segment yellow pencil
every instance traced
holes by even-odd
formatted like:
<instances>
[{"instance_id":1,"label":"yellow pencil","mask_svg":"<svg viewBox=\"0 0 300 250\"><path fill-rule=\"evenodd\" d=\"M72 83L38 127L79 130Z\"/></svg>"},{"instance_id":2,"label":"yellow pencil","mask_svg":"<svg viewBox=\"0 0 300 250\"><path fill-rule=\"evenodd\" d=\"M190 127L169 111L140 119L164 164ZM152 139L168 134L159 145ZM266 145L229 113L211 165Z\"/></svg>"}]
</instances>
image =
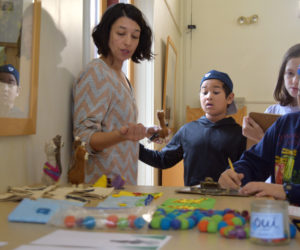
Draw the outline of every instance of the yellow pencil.
<instances>
[{"instance_id":1,"label":"yellow pencil","mask_svg":"<svg viewBox=\"0 0 300 250\"><path fill-rule=\"evenodd\" d=\"M231 169L235 172L232 162L230 158L228 158L229 165Z\"/></svg>"}]
</instances>

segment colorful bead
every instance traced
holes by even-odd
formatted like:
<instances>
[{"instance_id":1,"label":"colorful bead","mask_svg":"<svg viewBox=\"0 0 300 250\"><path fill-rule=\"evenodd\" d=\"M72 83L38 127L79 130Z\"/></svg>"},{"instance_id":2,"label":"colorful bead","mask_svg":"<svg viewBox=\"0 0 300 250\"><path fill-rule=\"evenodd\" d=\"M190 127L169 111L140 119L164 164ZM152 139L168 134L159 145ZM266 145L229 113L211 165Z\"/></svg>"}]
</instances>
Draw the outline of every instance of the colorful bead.
<instances>
[{"instance_id":1,"label":"colorful bead","mask_svg":"<svg viewBox=\"0 0 300 250\"><path fill-rule=\"evenodd\" d=\"M85 217L83 221L83 225L88 229L93 229L95 227L96 223L95 218L92 216L89 216Z\"/></svg>"},{"instance_id":2,"label":"colorful bead","mask_svg":"<svg viewBox=\"0 0 300 250\"><path fill-rule=\"evenodd\" d=\"M106 219L106 226L109 228L115 228L117 227L118 217L119 216L113 215L109 215Z\"/></svg>"},{"instance_id":3,"label":"colorful bead","mask_svg":"<svg viewBox=\"0 0 300 250\"><path fill-rule=\"evenodd\" d=\"M71 228L75 226L76 222L75 216L66 216L64 220L64 223L66 227Z\"/></svg>"},{"instance_id":4,"label":"colorful bead","mask_svg":"<svg viewBox=\"0 0 300 250\"><path fill-rule=\"evenodd\" d=\"M129 215L127 219L128 219L129 226L132 228L136 227L134 225L134 220L138 217L134 215Z\"/></svg>"},{"instance_id":5,"label":"colorful bead","mask_svg":"<svg viewBox=\"0 0 300 250\"><path fill-rule=\"evenodd\" d=\"M128 219L124 218L120 218L117 223L118 228L123 229L127 228L129 226L129 222Z\"/></svg>"},{"instance_id":6,"label":"colorful bead","mask_svg":"<svg viewBox=\"0 0 300 250\"><path fill-rule=\"evenodd\" d=\"M134 220L134 224L135 228L140 229L144 227L146 223L146 222L142 217L138 217Z\"/></svg>"}]
</instances>

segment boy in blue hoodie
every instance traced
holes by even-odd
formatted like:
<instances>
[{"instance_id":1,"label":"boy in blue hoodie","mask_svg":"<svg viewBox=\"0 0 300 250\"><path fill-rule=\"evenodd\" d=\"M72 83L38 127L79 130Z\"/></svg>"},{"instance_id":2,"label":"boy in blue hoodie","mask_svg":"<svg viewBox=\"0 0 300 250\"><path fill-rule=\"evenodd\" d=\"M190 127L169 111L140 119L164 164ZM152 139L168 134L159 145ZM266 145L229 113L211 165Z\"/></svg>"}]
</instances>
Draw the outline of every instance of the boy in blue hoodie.
<instances>
[{"instance_id":1,"label":"boy in blue hoodie","mask_svg":"<svg viewBox=\"0 0 300 250\"><path fill-rule=\"evenodd\" d=\"M160 151L149 150L140 144L140 148L139 159L145 163L154 167L162 169L170 168L183 159L184 159L184 184L187 186L197 185L207 177L211 177L216 182L220 175L226 168L228 164L228 157L233 161L238 160L246 147L246 139L242 134L242 128L235 121L232 117L226 117L227 115L235 113L237 110L234 102L233 85L229 76L225 73L216 70L212 70L205 74L200 83L200 100L201 106L205 113L205 115L198 119L182 126L169 143Z\"/></svg>"},{"instance_id":2,"label":"boy in blue hoodie","mask_svg":"<svg viewBox=\"0 0 300 250\"><path fill-rule=\"evenodd\" d=\"M241 159L234 163L234 170L228 169L220 176L219 183L222 187L226 188L239 189L242 194L261 196L271 196L277 199L288 200L290 203L300 205L300 121L300 112L296 112L285 115L279 118L267 131L262 140L247 151L242 155ZM271 175L272 184L263 182Z\"/></svg>"}]
</instances>

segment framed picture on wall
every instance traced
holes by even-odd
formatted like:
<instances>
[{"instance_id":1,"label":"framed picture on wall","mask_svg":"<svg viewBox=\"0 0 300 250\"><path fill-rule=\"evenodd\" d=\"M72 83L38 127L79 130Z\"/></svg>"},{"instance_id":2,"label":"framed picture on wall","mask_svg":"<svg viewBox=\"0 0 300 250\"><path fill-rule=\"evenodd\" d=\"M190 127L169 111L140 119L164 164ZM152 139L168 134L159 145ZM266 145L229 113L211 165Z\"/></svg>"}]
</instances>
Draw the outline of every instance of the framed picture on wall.
<instances>
[{"instance_id":1,"label":"framed picture on wall","mask_svg":"<svg viewBox=\"0 0 300 250\"><path fill-rule=\"evenodd\" d=\"M0 136L23 135L34 134L36 130L37 102L38 73L39 67L39 50L40 28L41 0L20 0L21 5L13 5L13 11L20 7L22 11L14 19L21 20L18 32L18 38L16 43L8 43L2 42L1 47L3 48L1 57L3 60L1 65L0 80ZM13 75L16 81L10 84L5 77L6 74ZM6 27L7 32L11 31L9 27Z\"/></svg>"}]
</instances>

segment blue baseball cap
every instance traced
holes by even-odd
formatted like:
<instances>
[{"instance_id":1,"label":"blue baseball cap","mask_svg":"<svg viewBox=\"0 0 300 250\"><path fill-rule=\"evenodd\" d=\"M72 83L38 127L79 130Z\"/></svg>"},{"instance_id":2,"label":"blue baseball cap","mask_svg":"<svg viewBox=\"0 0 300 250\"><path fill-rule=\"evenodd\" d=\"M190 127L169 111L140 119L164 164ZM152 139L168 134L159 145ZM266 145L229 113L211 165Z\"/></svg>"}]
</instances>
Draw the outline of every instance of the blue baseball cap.
<instances>
[{"instance_id":1,"label":"blue baseball cap","mask_svg":"<svg viewBox=\"0 0 300 250\"><path fill-rule=\"evenodd\" d=\"M17 82L18 87L19 85L19 73L16 69L12 64L8 64L0 66L0 72L8 73L14 75L15 78Z\"/></svg>"},{"instance_id":2,"label":"blue baseball cap","mask_svg":"<svg viewBox=\"0 0 300 250\"><path fill-rule=\"evenodd\" d=\"M233 84L228 74L216 70L212 70L208 72L203 76L203 77L200 84L200 89L203 82L210 79L215 79L219 80L225 84L230 90L232 93L233 89ZM227 115L233 114L237 112L237 108L235 103L234 101L228 106L227 111Z\"/></svg>"}]
</instances>

